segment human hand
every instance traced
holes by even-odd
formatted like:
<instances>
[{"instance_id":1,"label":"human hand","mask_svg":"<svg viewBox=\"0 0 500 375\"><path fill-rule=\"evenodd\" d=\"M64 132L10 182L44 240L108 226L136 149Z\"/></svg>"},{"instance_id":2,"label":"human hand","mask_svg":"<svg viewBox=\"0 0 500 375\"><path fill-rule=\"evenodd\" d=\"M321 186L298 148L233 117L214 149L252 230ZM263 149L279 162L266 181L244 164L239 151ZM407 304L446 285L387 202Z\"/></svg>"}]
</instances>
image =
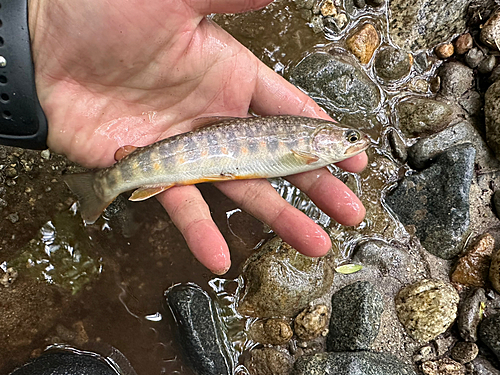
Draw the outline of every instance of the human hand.
<instances>
[{"instance_id":1,"label":"human hand","mask_svg":"<svg viewBox=\"0 0 500 375\"><path fill-rule=\"evenodd\" d=\"M104 167L113 164L115 151L125 145L143 146L173 135L191 130L193 118L209 116L246 116L250 108L259 115L286 114L330 118L310 98L264 65L249 51L205 16L217 12L240 12L266 6L270 0L119 0L106 1L96 0L31 0L29 4L29 22L38 96L49 123L48 144L50 148L87 167ZM311 256L323 256L332 245L329 236L308 217L282 199L265 179L216 183L217 187L246 211L269 225L283 239L302 253ZM195 185L170 188L158 197L197 259L214 273L223 274L230 268L230 257L227 244L211 217L209 209ZM341 182L323 168L286 178L310 197L324 211L340 224L357 225L364 218L365 210L358 198ZM367 154L363 153L338 164L347 171L360 172L367 164Z\"/></svg>"}]
</instances>

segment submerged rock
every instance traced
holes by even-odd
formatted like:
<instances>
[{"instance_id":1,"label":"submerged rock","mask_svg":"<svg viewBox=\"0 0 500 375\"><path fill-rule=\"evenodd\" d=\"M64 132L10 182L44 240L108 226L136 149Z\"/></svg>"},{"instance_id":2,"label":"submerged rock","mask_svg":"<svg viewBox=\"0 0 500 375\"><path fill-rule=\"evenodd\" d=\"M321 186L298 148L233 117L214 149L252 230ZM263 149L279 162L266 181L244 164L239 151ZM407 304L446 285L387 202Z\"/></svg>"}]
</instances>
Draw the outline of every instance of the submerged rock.
<instances>
[{"instance_id":1,"label":"submerged rock","mask_svg":"<svg viewBox=\"0 0 500 375\"><path fill-rule=\"evenodd\" d=\"M254 349L249 352L248 355L243 362L251 375L288 375L292 369L293 363L293 359L288 353L272 348L264 348L260 349Z\"/></svg>"},{"instance_id":2,"label":"submerged rock","mask_svg":"<svg viewBox=\"0 0 500 375\"><path fill-rule=\"evenodd\" d=\"M460 35L456 40L454 44L455 48L455 53L459 55L462 55L468 52L473 46L473 39L470 33L467 33Z\"/></svg>"},{"instance_id":3,"label":"submerged rock","mask_svg":"<svg viewBox=\"0 0 500 375\"><path fill-rule=\"evenodd\" d=\"M346 40L346 44L349 50L359 59L362 64L367 64L371 59L376 49L380 43L380 38L378 32L372 24L366 23L350 37Z\"/></svg>"},{"instance_id":4,"label":"submerged rock","mask_svg":"<svg viewBox=\"0 0 500 375\"><path fill-rule=\"evenodd\" d=\"M282 345L287 343L293 335L293 332L289 322L283 319L275 318L264 320L257 320L250 328L248 334L253 341L266 345Z\"/></svg>"},{"instance_id":5,"label":"submerged rock","mask_svg":"<svg viewBox=\"0 0 500 375\"><path fill-rule=\"evenodd\" d=\"M378 88L368 77L362 70L356 67L341 56L333 56L329 54L321 52L317 52L308 56L292 69L290 77L291 82L303 89L314 99L323 104L329 104L338 108L354 112L361 110L372 110L376 108L380 102L381 96Z\"/></svg>"},{"instance_id":6,"label":"submerged rock","mask_svg":"<svg viewBox=\"0 0 500 375\"><path fill-rule=\"evenodd\" d=\"M423 374L428 375L465 375L466 371L465 366L449 358L445 357L440 359L424 362L422 365L422 370Z\"/></svg>"},{"instance_id":7,"label":"submerged rock","mask_svg":"<svg viewBox=\"0 0 500 375\"><path fill-rule=\"evenodd\" d=\"M396 130L393 129L389 132L388 137L389 143L391 147L392 153L395 158L404 164L407 160L408 156L407 148L404 142L401 137Z\"/></svg>"},{"instance_id":8,"label":"submerged rock","mask_svg":"<svg viewBox=\"0 0 500 375\"><path fill-rule=\"evenodd\" d=\"M408 365L401 362L390 354L362 351L360 352L327 352L318 354L301 356L295 363L292 375L332 374L339 375L416 375L416 372Z\"/></svg>"},{"instance_id":9,"label":"submerged rock","mask_svg":"<svg viewBox=\"0 0 500 375\"><path fill-rule=\"evenodd\" d=\"M466 29L466 12L470 0L457 0L443 4L442 0L417 0L410 2L403 0L393 0L389 2L390 15L389 30L392 41L401 48L407 49L409 51L432 48L437 44L449 39L454 35L464 32Z\"/></svg>"},{"instance_id":10,"label":"submerged rock","mask_svg":"<svg viewBox=\"0 0 500 375\"><path fill-rule=\"evenodd\" d=\"M307 341L314 339L328 332L328 307L325 305L318 305L314 306L311 306L300 313L294 320L294 329L295 333L300 340Z\"/></svg>"},{"instance_id":11,"label":"submerged rock","mask_svg":"<svg viewBox=\"0 0 500 375\"><path fill-rule=\"evenodd\" d=\"M249 258L244 268L242 275L245 281L244 291L239 299L238 310L243 314L262 318L271 317L292 317L308 306L309 302L325 294L333 283L333 271L325 258L310 258L299 253L289 245L285 243L279 238L275 237L263 246L259 252Z\"/></svg>"},{"instance_id":12,"label":"submerged rock","mask_svg":"<svg viewBox=\"0 0 500 375\"><path fill-rule=\"evenodd\" d=\"M332 297L332 311L327 339L327 351L334 351L357 350L368 350L378 334L380 326L380 320L384 307L383 301L380 294L370 282L356 282L345 287L335 293Z\"/></svg>"},{"instance_id":13,"label":"submerged rock","mask_svg":"<svg viewBox=\"0 0 500 375\"><path fill-rule=\"evenodd\" d=\"M483 311L487 300L484 289L478 288L468 293L462 300L459 306L457 322L458 329L460 334L464 340L474 342L477 340L477 328L483 316L482 309Z\"/></svg>"},{"instance_id":14,"label":"submerged rock","mask_svg":"<svg viewBox=\"0 0 500 375\"><path fill-rule=\"evenodd\" d=\"M417 236L426 250L435 255L444 259L451 259L460 252L460 244L469 226L469 191L473 174L475 150L472 146L466 144L454 147L441 154L433 165L419 173L406 177L386 199L387 204L396 214L404 225L411 225L415 227Z\"/></svg>"},{"instance_id":15,"label":"submerged rock","mask_svg":"<svg viewBox=\"0 0 500 375\"><path fill-rule=\"evenodd\" d=\"M387 46L380 50L375 57L375 70L378 76L383 79L389 81L394 81L402 79L409 74L412 66L412 58L410 54L400 49L395 48L391 46Z\"/></svg>"},{"instance_id":16,"label":"submerged rock","mask_svg":"<svg viewBox=\"0 0 500 375\"><path fill-rule=\"evenodd\" d=\"M451 351L452 358L462 364L464 364L473 361L477 356L479 351L478 347L475 343L471 342L457 342Z\"/></svg>"},{"instance_id":17,"label":"submerged rock","mask_svg":"<svg viewBox=\"0 0 500 375\"><path fill-rule=\"evenodd\" d=\"M479 339L490 348L495 355L500 361L500 313L497 313L486 318L480 323L479 328Z\"/></svg>"},{"instance_id":18,"label":"submerged rock","mask_svg":"<svg viewBox=\"0 0 500 375\"><path fill-rule=\"evenodd\" d=\"M194 284L178 284L168 289L165 293L168 305L177 324L178 334L178 339L188 363L198 375L210 375L214 374L227 375L232 374L232 358L229 353L229 345L222 330L219 316L211 298L201 288Z\"/></svg>"},{"instance_id":19,"label":"submerged rock","mask_svg":"<svg viewBox=\"0 0 500 375\"><path fill-rule=\"evenodd\" d=\"M457 265L451 276L452 282L459 283L467 286L484 287L488 279L488 275L491 261L491 256L494 249L494 239L491 235L487 233L480 238L468 251L463 257L459 258Z\"/></svg>"},{"instance_id":20,"label":"submerged rock","mask_svg":"<svg viewBox=\"0 0 500 375\"><path fill-rule=\"evenodd\" d=\"M412 98L398 103L397 108L400 128L405 135L412 137L435 133L441 130L449 124L453 111L450 106L445 103L426 98Z\"/></svg>"},{"instance_id":21,"label":"submerged rock","mask_svg":"<svg viewBox=\"0 0 500 375\"><path fill-rule=\"evenodd\" d=\"M399 319L410 336L419 341L426 342L435 338L446 331L456 319L457 307L459 300L459 296L456 290L450 285L439 280L427 279L408 286L402 289L398 294L395 301L397 314Z\"/></svg>"},{"instance_id":22,"label":"submerged rock","mask_svg":"<svg viewBox=\"0 0 500 375\"><path fill-rule=\"evenodd\" d=\"M494 152L498 160L500 160L500 80L493 83L488 89L485 94L485 104L484 108L486 127L486 138L487 142Z\"/></svg>"}]
</instances>

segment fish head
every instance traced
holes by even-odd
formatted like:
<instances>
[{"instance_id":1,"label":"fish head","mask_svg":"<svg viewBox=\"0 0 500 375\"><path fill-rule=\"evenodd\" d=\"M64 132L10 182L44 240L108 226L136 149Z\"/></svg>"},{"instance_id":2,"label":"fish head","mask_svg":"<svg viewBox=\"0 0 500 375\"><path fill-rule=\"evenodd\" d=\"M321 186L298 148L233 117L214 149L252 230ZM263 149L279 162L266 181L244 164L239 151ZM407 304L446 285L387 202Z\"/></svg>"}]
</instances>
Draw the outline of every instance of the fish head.
<instances>
[{"instance_id":1,"label":"fish head","mask_svg":"<svg viewBox=\"0 0 500 375\"><path fill-rule=\"evenodd\" d=\"M356 155L367 149L371 143L369 137L364 133L356 129L340 127L333 125L326 125L317 128L313 135L312 147L315 153L321 157L332 162L338 162Z\"/></svg>"}]
</instances>

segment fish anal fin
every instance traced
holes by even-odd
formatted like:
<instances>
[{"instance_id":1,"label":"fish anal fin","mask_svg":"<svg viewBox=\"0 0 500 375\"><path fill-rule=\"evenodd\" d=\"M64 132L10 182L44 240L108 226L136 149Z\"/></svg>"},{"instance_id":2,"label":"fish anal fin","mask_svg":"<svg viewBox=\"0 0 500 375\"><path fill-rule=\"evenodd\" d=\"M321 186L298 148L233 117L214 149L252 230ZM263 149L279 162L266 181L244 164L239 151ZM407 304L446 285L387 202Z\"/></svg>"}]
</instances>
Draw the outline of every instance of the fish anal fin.
<instances>
[{"instance_id":1,"label":"fish anal fin","mask_svg":"<svg viewBox=\"0 0 500 375\"><path fill-rule=\"evenodd\" d=\"M139 188L133 192L129 198L130 201L142 201L161 193L174 186L174 184L170 184L172 185L159 186L155 187L143 187Z\"/></svg>"},{"instance_id":2,"label":"fish anal fin","mask_svg":"<svg viewBox=\"0 0 500 375\"><path fill-rule=\"evenodd\" d=\"M316 155L308 152L296 150L291 149L293 150L291 150L295 157L305 162L306 164L310 164L315 162L319 160L319 157Z\"/></svg>"},{"instance_id":3,"label":"fish anal fin","mask_svg":"<svg viewBox=\"0 0 500 375\"><path fill-rule=\"evenodd\" d=\"M225 120L230 120L239 119L242 117L221 116L208 116L210 117L205 117L197 118L193 120L191 125L193 130L196 129L216 124Z\"/></svg>"},{"instance_id":4,"label":"fish anal fin","mask_svg":"<svg viewBox=\"0 0 500 375\"><path fill-rule=\"evenodd\" d=\"M219 175L205 176L201 178L195 180L191 180L180 183L178 184L181 185L192 185L200 183L211 182L216 182L232 180L237 179L237 176L235 176L231 174L221 174Z\"/></svg>"}]
</instances>

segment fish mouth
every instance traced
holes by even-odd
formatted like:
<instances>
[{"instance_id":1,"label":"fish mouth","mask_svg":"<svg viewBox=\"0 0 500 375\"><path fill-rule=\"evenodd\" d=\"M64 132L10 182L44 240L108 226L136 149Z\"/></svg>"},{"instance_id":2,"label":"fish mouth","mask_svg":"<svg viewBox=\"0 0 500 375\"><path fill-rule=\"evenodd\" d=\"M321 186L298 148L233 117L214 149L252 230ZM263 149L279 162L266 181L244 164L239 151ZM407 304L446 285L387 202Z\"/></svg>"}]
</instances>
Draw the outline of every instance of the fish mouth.
<instances>
[{"instance_id":1,"label":"fish mouth","mask_svg":"<svg viewBox=\"0 0 500 375\"><path fill-rule=\"evenodd\" d=\"M360 153L365 150L369 147L371 143L368 137L366 136L365 136L362 142L359 143L350 147L345 151L345 155L353 156Z\"/></svg>"}]
</instances>

